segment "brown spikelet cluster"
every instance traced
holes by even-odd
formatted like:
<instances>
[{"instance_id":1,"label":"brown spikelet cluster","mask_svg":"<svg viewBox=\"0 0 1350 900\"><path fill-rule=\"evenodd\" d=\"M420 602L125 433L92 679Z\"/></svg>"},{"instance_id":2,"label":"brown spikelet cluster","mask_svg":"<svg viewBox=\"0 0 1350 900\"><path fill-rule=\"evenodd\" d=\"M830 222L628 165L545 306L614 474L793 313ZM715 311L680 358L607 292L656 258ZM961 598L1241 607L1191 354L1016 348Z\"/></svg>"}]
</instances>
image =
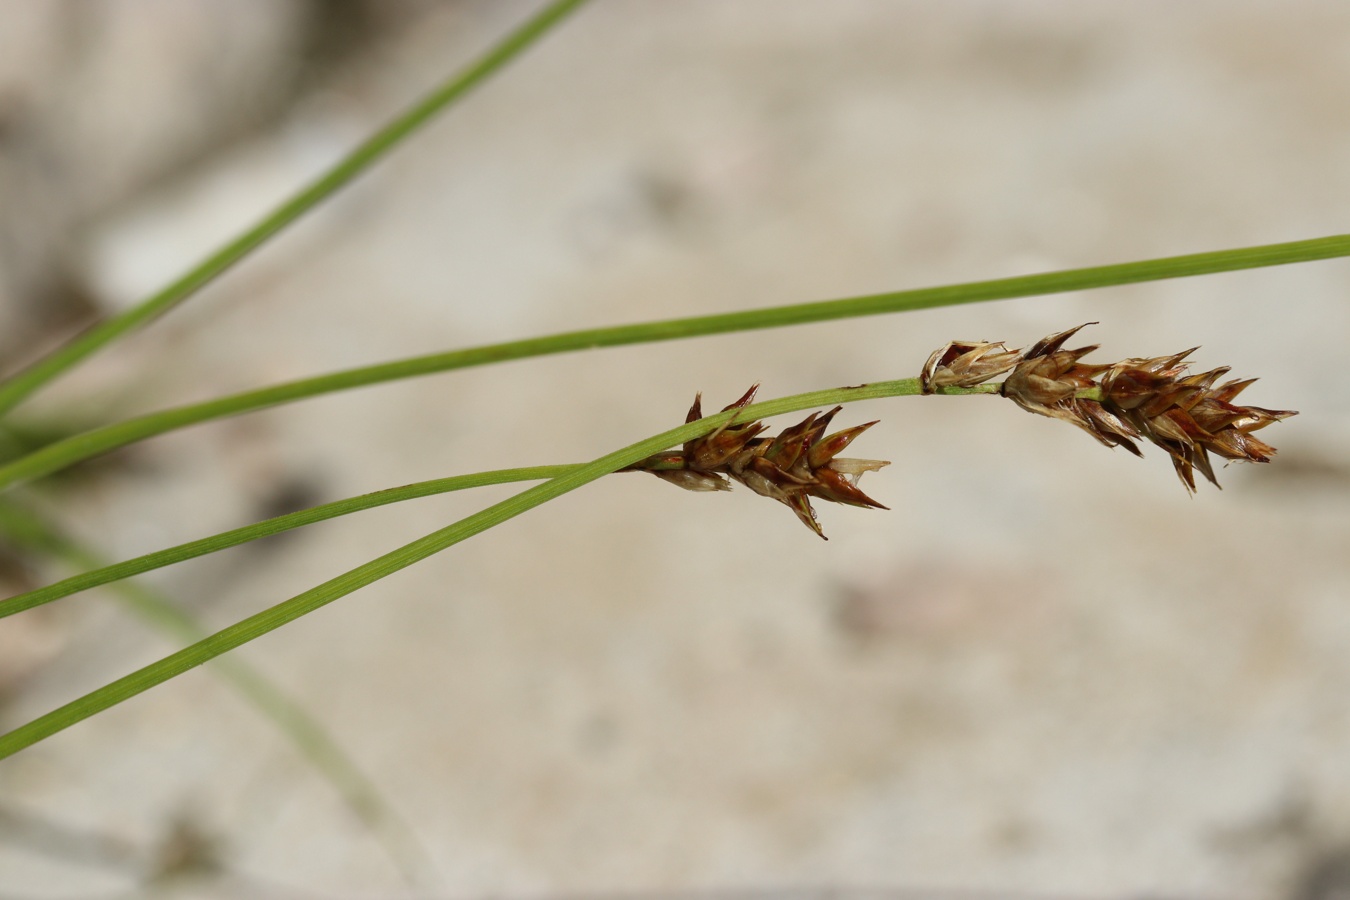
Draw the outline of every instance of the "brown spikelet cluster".
<instances>
[{"instance_id":1,"label":"brown spikelet cluster","mask_svg":"<svg viewBox=\"0 0 1350 900\"><path fill-rule=\"evenodd\" d=\"M1228 366L1190 375L1184 361L1196 348L1163 357L1126 359L1112 364L1090 364L1080 361L1098 345L1069 350L1062 347L1083 325L1050 336L1021 351L1008 351L1001 343L955 341L931 355L920 376L924 394L947 386L970 387L1008 371L999 391L1027 411L1071 422L1108 447L1122 446L1136 455L1142 455L1134 440L1146 439L1167 451L1181 480L1189 491L1195 491L1195 470L1218 487L1209 454L1228 460L1269 462L1277 451L1252 433L1297 412L1236 405L1235 398L1256 379L1220 381L1229 371Z\"/></svg>"},{"instance_id":2,"label":"brown spikelet cluster","mask_svg":"<svg viewBox=\"0 0 1350 900\"><path fill-rule=\"evenodd\" d=\"M695 491L730 490L729 479L738 481L760 495L785 503L814 533L825 539L810 502L811 498L869 508L887 508L864 494L856 485L862 474L888 466L889 461L840 458L836 456L876 421L826 435L826 430L841 406L824 413L815 413L774 437L760 437L768 427L760 421L732 422L705 436L685 443L681 450L657 454L627 468L649 472L683 488ZM739 399L723 409L724 413L750 405L759 385L754 385ZM700 393L687 414L686 423L702 418Z\"/></svg>"}]
</instances>

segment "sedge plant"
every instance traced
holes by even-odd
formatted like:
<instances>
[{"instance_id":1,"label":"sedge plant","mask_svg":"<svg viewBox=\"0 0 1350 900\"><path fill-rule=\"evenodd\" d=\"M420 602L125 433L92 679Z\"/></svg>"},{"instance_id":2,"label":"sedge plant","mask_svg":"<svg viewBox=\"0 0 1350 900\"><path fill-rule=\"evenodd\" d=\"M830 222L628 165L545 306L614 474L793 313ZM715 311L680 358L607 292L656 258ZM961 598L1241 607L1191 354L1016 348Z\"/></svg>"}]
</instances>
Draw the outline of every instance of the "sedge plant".
<instances>
[{"instance_id":1,"label":"sedge plant","mask_svg":"<svg viewBox=\"0 0 1350 900\"><path fill-rule=\"evenodd\" d=\"M895 380L834 388L754 402L754 388L719 412L704 415L698 399L682 423L580 464L544 460L540 466L456 475L325 504L109 565L102 565L34 519L20 494L66 468L117 448L193 425L344 390L499 362L554 354L979 302L1092 289L1350 256L1350 234L1304 240L750 310L574 331L402 359L268 386L105 424L46 444L0 465L0 491L11 492L0 509L0 525L10 536L39 535L29 543L84 569L65 579L0 601L1 618L171 564L315 522L421 496L493 484L542 482L211 634L182 617L172 619L184 647L0 735L0 758L8 757L376 581L614 472L646 472L689 490L723 490L733 481L788 508L812 533L825 537L812 500L874 509L885 507L860 487L861 476L886 464L884 460L840 457L873 422L829 431L842 406L899 397L980 396L1009 399L1027 411L1069 422L1105 445L1139 453L1137 441L1152 443L1168 455L1187 490L1196 490L1195 472L1217 484L1210 457L1265 463L1275 450L1254 432L1295 413L1236 403L1249 380L1224 380L1226 368L1190 375L1182 353L1124 358L1113 363L1085 363L1091 348L1064 349L1076 327L1013 351L1001 342L954 340L937 350L925 365L910 360ZM549 5L492 51L376 134L328 173L156 294L0 382L0 415L9 411L93 354L186 300L407 139L426 121L503 66L583 4L583 0L560 0ZM317 725L307 731L329 760L330 774L369 807L370 793L355 770L337 764ZM288 708L247 674L244 689L259 707ZM806 419L772 436L761 418L808 411ZM728 390L726 385L689 385L690 390ZM274 718L303 720L303 713L291 710Z\"/></svg>"}]
</instances>

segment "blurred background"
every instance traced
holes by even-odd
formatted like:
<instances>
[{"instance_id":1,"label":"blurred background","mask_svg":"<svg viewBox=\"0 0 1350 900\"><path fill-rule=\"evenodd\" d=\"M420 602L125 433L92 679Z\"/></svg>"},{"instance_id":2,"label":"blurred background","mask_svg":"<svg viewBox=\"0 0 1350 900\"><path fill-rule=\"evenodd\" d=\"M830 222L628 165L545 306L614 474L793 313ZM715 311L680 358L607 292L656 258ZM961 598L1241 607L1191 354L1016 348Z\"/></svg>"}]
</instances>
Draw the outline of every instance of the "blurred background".
<instances>
[{"instance_id":1,"label":"blurred background","mask_svg":"<svg viewBox=\"0 0 1350 900\"><path fill-rule=\"evenodd\" d=\"M1243 399L1302 414L1263 433L1281 452L1273 466L1231 466L1189 498L1156 448L1141 461L995 398L902 398L848 407L838 424L882 419L851 452L895 461L862 485L892 511L821 508L828 544L750 491L691 495L639 474L604 479L348 597L238 651L322 721L404 819L425 861L410 889L377 839L279 733L206 668L186 675L0 763L0 894L6 897L233 896L371 897L1342 898L1350 895L1350 397L1344 365L1350 261L1330 262L524 361L363 389L178 432L82 466L24 494L71 535L109 559L125 558L306 506L406 482L507 466L585 461L680 423L696 390L716 409L760 381L766 397L915 374L931 350L956 337L1026 343L1087 320L1099 361L1200 347L1194 363L1262 379ZM14 413L15 426L48 435L308 374L560 330L796 302L1343 233L1350 180L1350 6L1336 2L894 2L890 0L598 0L341 195L180 309L92 360ZM538 8L515 0L87 0L7 4L0 12L0 360L8 370L167 282ZM398 504L157 572L143 582L219 628L519 490L509 486ZM8 729L177 648L105 595L90 593L0 622L0 723ZM7 596L65 575L65 565L0 540L0 587Z\"/></svg>"}]
</instances>

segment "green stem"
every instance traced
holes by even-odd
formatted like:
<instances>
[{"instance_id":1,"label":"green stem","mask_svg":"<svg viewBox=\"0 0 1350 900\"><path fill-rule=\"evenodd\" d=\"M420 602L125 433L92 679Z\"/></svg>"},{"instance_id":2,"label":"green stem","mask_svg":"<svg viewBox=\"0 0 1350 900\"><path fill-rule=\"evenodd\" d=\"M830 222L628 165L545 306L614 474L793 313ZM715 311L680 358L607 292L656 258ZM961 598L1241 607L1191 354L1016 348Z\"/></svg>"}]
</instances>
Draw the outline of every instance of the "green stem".
<instances>
[{"instance_id":1,"label":"green stem","mask_svg":"<svg viewBox=\"0 0 1350 900\"><path fill-rule=\"evenodd\" d=\"M494 470L420 482L343 499L272 518L120 562L83 572L46 586L0 600L0 619L92 588L108 584L143 573L322 521L397 502L443 493L484 486L552 478L573 470L578 467L574 464ZM643 466L643 472L684 468L683 459L673 459L667 462ZM999 384L972 387L969 393L997 393Z\"/></svg>"},{"instance_id":2,"label":"green stem","mask_svg":"<svg viewBox=\"0 0 1350 900\"><path fill-rule=\"evenodd\" d=\"M530 46L587 0L555 0L468 67L443 83L352 151L335 166L172 283L131 308L88 329L52 353L0 383L0 416L8 412L38 389L106 345L178 305L327 198L346 185L435 116L491 76Z\"/></svg>"},{"instance_id":3,"label":"green stem","mask_svg":"<svg viewBox=\"0 0 1350 900\"><path fill-rule=\"evenodd\" d=\"M1000 299L1072 291L1340 257L1350 255L1350 234L1325 238L944 286L769 308L578 331L423 356L313 377L157 412L99 428L51 444L0 468L0 489L46 475L101 453L184 427L346 389L466 367L591 348L651 342Z\"/></svg>"},{"instance_id":4,"label":"green stem","mask_svg":"<svg viewBox=\"0 0 1350 900\"><path fill-rule=\"evenodd\" d=\"M239 657L213 662L213 671L235 689L293 745L303 759L331 784L360 820L382 844L408 883L418 884L419 874L434 871L429 858L413 831L319 721L259 671ZM52 556L78 568L90 569L105 565L94 553L67 536L33 510L7 498L0 500L0 529L13 541L34 552ZM141 620L176 640L193 642L202 640L210 633L174 603L135 582L115 585L115 596Z\"/></svg>"},{"instance_id":5,"label":"green stem","mask_svg":"<svg viewBox=\"0 0 1350 900\"><path fill-rule=\"evenodd\" d=\"M363 510L411 499L447 492L489 485L552 478L576 467L567 465L558 465L498 470L426 481L352 497L269 519L117 563L81 573L50 585L10 597L0 602L0 619L82 591L283 532Z\"/></svg>"},{"instance_id":6,"label":"green stem","mask_svg":"<svg viewBox=\"0 0 1350 900\"><path fill-rule=\"evenodd\" d=\"M916 378L799 394L751 405L742 410L717 413L662 433L582 465L362 565L224 629L177 652L95 690L0 737L0 758L7 757L52 735L318 609L346 595L544 503L660 451L709 433L734 419L762 418L817 407L887 397L917 395L921 389ZM950 388L939 391L944 394L976 394L990 391Z\"/></svg>"}]
</instances>

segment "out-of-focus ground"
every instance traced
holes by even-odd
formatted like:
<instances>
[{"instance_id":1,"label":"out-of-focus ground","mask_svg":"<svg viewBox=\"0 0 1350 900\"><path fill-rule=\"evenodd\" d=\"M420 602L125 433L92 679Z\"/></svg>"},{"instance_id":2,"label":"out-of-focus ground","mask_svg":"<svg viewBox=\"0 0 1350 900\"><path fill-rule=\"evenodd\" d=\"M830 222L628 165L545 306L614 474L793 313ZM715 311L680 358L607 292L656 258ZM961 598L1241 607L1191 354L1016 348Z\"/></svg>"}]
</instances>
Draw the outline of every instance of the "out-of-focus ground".
<instances>
[{"instance_id":1,"label":"out-of-focus ground","mask_svg":"<svg viewBox=\"0 0 1350 900\"><path fill-rule=\"evenodd\" d=\"M822 508L828 544L753 493L685 494L644 475L607 478L351 596L242 650L329 726L418 833L436 869L420 896L568 896L781 889L785 896L952 897L1336 898L1350 891L1350 387L1345 371L1350 262L1333 262L532 360L355 391L169 435L78 470L38 499L108 557L123 558L317 502L426 478L496 467L587 460L678 423L696 390L717 407L759 381L768 396L915 374L929 351L953 338L1004 339L1016 346L1089 319L1101 360L1201 347L1195 363L1263 379L1244 398L1302 415L1265 433L1281 450L1273 466L1231 466L1189 498L1159 451L1137 460L995 398L904 398L847 408L842 424L882 418L853 451L895 461L862 485L893 511ZM192 301L23 406L15 420L69 427L353 365L566 329L801 301L1341 233L1350 189L1350 7L1343 3L926 3L883 0L598 1L348 191ZM529 13L533 3L91 0L0 9L0 351L11 368L84 322L155 289ZM378 844L285 741L207 671L187 675L0 763L0 895L29 897L200 896L390 897L406 891ZM163 571L146 579L216 627L230 623L507 495L508 487L400 504ZM90 594L0 622L0 723L11 728L172 648L105 598ZM62 575L62 568L12 554L0 574L8 594Z\"/></svg>"}]
</instances>

